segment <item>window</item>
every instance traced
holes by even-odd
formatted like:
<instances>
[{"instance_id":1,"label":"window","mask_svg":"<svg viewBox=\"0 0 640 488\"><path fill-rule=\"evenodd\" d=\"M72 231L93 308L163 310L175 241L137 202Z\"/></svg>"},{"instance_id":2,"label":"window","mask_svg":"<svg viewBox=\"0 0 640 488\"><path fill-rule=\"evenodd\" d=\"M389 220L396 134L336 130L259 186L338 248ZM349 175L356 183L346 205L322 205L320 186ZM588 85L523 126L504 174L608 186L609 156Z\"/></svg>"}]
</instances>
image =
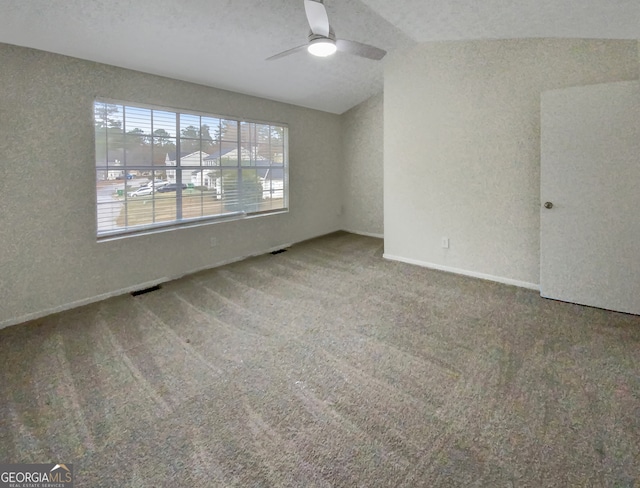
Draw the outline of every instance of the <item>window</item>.
<instances>
[{"instance_id":1,"label":"window","mask_svg":"<svg viewBox=\"0 0 640 488\"><path fill-rule=\"evenodd\" d=\"M214 115L191 113L99 100L94 103L96 166L97 237L125 234L162 226L173 226L207 220L242 218L249 215L287 210L288 190L287 127L281 124L252 122Z\"/></svg>"}]
</instances>

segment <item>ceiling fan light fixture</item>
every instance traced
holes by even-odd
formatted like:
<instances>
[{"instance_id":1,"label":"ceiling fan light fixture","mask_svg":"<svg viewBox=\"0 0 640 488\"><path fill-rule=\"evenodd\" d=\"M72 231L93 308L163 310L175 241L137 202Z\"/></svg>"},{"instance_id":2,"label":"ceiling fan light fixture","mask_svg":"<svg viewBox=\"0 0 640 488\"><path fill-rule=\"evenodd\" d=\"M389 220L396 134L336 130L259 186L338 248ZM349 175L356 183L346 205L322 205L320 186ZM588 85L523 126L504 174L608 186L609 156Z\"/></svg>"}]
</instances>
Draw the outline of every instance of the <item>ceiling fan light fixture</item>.
<instances>
[{"instance_id":1,"label":"ceiling fan light fixture","mask_svg":"<svg viewBox=\"0 0 640 488\"><path fill-rule=\"evenodd\" d=\"M322 38L318 39L315 39L310 42L307 48L308 52L315 56L322 57L326 57L331 55L335 53L337 49L336 45L334 40L327 38Z\"/></svg>"}]
</instances>

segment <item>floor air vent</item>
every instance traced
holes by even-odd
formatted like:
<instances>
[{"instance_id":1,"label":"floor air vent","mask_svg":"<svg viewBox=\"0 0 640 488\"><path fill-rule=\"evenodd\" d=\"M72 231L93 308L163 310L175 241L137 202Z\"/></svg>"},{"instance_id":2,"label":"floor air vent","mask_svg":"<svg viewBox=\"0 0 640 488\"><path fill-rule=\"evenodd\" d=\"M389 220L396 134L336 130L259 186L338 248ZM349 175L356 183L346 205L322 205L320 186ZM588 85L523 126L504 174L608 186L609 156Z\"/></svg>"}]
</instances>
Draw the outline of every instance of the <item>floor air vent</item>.
<instances>
[{"instance_id":1,"label":"floor air vent","mask_svg":"<svg viewBox=\"0 0 640 488\"><path fill-rule=\"evenodd\" d=\"M284 249L279 249L281 250L272 251L270 254L274 255L286 252L288 250Z\"/></svg>"},{"instance_id":2,"label":"floor air vent","mask_svg":"<svg viewBox=\"0 0 640 488\"><path fill-rule=\"evenodd\" d=\"M135 297L141 295L145 294L161 289L161 285L157 285L148 288L131 292L131 295Z\"/></svg>"}]
</instances>

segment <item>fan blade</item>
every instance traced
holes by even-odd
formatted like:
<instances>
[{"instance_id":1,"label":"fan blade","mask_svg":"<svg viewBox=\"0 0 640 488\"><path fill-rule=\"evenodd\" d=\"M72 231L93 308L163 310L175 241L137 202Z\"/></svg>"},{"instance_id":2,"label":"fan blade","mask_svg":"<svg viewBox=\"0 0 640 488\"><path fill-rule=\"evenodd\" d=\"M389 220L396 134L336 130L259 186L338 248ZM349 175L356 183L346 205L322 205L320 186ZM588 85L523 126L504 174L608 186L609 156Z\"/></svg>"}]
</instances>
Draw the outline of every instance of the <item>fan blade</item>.
<instances>
[{"instance_id":1,"label":"fan blade","mask_svg":"<svg viewBox=\"0 0 640 488\"><path fill-rule=\"evenodd\" d=\"M313 34L325 37L329 37L330 31L330 27L327 13L324 5L321 1L309 0L304 0L305 11L310 28Z\"/></svg>"},{"instance_id":2,"label":"fan blade","mask_svg":"<svg viewBox=\"0 0 640 488\"><path fill-rule=\"evenodd\" d=\"M373 46L354 41L338 39L336 43L337 50L362 57L374 60L381 60L386 55L386 51Z\"/></svg>"},{"instance_id":3,"label":"fan blade","mask_svg":"<svg viewBox=\"0 0 640 488\"><path fill-rule=\"evenodd\" d=\"M282 58L283 57L293 54L299 51L306 50L307 46L307 44L302 45L285 51L267 58L266 61L270 61Z\"/></svg>"}]
</instances>

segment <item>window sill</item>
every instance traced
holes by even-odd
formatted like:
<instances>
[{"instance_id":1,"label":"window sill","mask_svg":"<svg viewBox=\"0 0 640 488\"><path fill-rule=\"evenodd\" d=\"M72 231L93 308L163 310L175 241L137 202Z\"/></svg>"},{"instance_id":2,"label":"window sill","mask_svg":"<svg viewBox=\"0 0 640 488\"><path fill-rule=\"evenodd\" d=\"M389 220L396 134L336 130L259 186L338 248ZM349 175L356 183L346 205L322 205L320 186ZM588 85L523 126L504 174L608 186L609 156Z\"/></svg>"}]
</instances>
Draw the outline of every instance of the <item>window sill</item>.
<instances>
[{"instance_id":1,"label":"window sill","mask_svg":"<svg viewBox=\"0 0 640 488\"><path fill-rule=\"evenodd\" d=\"M106 232L97 236L97 242L108 242L121 239L155 234L182 229L202 227L217 223L238 221L260 217L285 214L289 212L288 208L272 210L248 214L244 212L230 213L208 218L187 219L180 221L175 221L141 226L121 231Z\"/></svg>"}]
</instances>

